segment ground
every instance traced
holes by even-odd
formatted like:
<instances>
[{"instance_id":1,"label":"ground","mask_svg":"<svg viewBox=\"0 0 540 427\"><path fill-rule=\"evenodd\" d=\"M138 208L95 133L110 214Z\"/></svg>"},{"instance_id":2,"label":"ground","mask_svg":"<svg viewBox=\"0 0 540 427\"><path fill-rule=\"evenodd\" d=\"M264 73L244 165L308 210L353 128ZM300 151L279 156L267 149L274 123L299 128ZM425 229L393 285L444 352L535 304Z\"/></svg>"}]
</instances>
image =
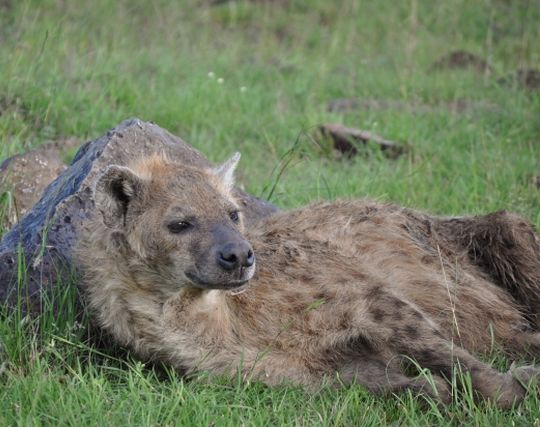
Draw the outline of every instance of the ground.
<instances>
[{"instance_id":1,"label":"ground","mask_svg":"<svg viewBox=\"0 0 540 427\"><path fill-rule=\"evenodd\" d=\"M142 0L81 2L10 0L0 1L0 159L47 142L68 138L93 139L125 118L134 116L153 121L194 145L212 160L220 162L238 150L243 154L238 178L248 192L268 199L286 209L318 198L370 197L446 215L483 213L504 208L518 212L540 226L537 177L540 173L540 92L508 77L521 68L540 68L540 3L536 0L518 2L450 0L436 5L427 0L361 2L354 0L207 1L199 0L146 2ZM313 395L292 387L270 389L259 384L228 384L218 379L183 381L180 376L86 346L84 339L85 326L73 321L69 295L65 295L66 307L62 316L47 315L35 322L13 315L0 317L0 425L56 424L165 425L256 425L279 424L306 425L468 425L540 425L540 401L533 395L520 407L504 413L485 403L475 404L467 393L461 395L445 410L408 395L377 399L358 386L339 390L326 388ZM409 151L397 159L388 159L374 147L349 160L334 154L328 142L316 138L317 126L328 121L360 128L408 145ZM454 51L469 52L490 66L467 65L461 53L457 64L437 60ZM344 98L357 98L356 109L328 111L327 103ZM495 352L485 357L503 369L510 363ZM0 208L9 206L8 194L1 196Z\"/></svg>"}]
</instances>

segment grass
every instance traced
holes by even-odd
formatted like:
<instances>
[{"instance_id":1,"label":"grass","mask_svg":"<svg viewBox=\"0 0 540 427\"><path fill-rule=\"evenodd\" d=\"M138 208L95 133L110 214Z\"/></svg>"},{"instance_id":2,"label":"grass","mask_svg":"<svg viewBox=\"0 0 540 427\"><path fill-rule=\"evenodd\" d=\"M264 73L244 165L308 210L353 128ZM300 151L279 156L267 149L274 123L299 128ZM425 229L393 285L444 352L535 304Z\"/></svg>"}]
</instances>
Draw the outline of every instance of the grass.
<instances>
[{"instance_id":1,"label":"grass","mask_svg":"<svg viewBox=\"0 0 540 427\"><path fill-rule=\"evenodd\" d=\"M84 140L95 138L127 117L137 116L154 122L185 139L215 161L225 160L233 151L241 150L240 180L249 192L266 198L286 209L320 198L365 197L385 200L446 215L485 212L506 208L516 211L540 226L539 198L533 179L540 173L540 94L496 81L521 66L540 67L540 3L536 0L509 2L501 0L450 0L436 4L427 0L361 2L354 0L229 1L212 7L201 0L64 2L55 0L0 1L0 159L49 141L74 136ZM0 425L331 425L540 425L540 406L535 395L513 411L501 411L485 403L475 404L465 395L444 411L411 396L375 398L358 386L342 390L324 389L313 395L292 386L270 389L259 384L229 384L216 379L186 382L178 374L146 366L128 357L104 353L86 344L86 322L77 323L72 308L73 297L64 296L66 309L58 315L49 312L34 321L12 312L0 316ZM391 161L372 149L352 160L337 160L326 143L315 140L314 129L322 122L338 122L410 144L409 154ZM431 64L443 53L462 48L488 59L493 71L479 74L473 70L431 70ZM403 107L328 113L325 105L330 100L346 97L400 102ZM460 113L444 107L455 100L465 100L475 107ZM509 362L495 355L493 361L502 368ZM5 209L8 197L2 197L0 210Z\"/></svg>"}]
</instances>

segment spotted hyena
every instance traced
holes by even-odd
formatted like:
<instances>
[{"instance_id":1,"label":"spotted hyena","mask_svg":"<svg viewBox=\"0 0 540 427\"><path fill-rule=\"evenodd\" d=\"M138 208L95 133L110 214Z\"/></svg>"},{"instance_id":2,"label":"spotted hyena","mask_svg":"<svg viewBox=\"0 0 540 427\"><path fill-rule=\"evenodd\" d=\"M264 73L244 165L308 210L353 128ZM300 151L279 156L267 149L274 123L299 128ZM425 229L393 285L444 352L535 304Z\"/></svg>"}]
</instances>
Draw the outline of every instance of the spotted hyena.
<instances>
[{"instance_id":1,"label":"spotted hyena","mask_svg":"<svg viewBox=\"0 0 540 427\"><path fill-rule=\"evenodd\" d=\"M447 382L456 366L469 375L476 394L506 408L524 397L527 383L536 379L539 371L530 365L500 373L471 354L491 350L494 342L509 354L540 355L537 311L540 301L540 253L536 233L523 219L504 212L476 218L437 218L393 205L363 200L323 202L273 216L246 230L243 225L242 212L231 191L238 155L216 169L200 169L174 163L161 156L152 156L129 167L111 166L99 177L95 187L96 214L84 235L77 255L84 272L88 300L99 324L142 358L162 361L188 373L204 371L232 377L239 374L270 384L294 383L313 388L325 383L358 383L376 393L394 393L409 389L447 402L452 398ZM404 369L404 359L432 372L431 379Z\"/></svg>"}]
</instances>

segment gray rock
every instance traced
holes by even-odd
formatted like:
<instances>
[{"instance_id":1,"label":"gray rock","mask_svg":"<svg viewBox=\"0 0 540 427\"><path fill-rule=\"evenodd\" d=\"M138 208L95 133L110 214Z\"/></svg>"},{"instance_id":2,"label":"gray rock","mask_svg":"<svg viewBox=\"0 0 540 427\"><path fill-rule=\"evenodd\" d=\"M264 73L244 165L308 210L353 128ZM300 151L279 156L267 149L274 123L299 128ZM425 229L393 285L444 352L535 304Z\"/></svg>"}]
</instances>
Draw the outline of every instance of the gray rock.
<instances>
[{"instance_id":1,"label":"gray rock","mask_svg":"<svg viewBox=\"0 0 540 427\"><path fill-rule=\"evenodd\" d=\"M112 164L126 165L135 158L157 152L164 152L173 160L187 164L202 166L210 165L209 161L199 152L157 125L135 119L125 121L102 137L83 145L77 153L70 167L61 173L44 191L40 199L28 213L0 240L0 302L10 307L21 301L23 312L38 313L42 310L44 301L51 301L67 287L73 287L77 277L77 266L73 264L72 251L79 232L94 207L92 196L92 187L95 179L106 166ZM276 212L276 207L236 189L244 209L247 224L253 223L263 217Z\"/></svg>"}]
</instances>

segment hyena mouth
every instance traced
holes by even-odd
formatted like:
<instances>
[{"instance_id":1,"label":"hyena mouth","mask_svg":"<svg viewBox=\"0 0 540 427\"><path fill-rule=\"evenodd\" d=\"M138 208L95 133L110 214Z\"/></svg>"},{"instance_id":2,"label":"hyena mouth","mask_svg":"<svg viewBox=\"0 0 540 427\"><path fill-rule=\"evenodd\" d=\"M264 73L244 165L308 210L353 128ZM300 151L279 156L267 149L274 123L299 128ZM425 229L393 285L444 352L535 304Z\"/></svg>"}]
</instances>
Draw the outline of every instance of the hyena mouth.
<instances>
[{"instance_id":1,"label":"hyena mouth","mask_svg":"<svg viewBox=\"0 0 540 427\"><path fill-rule=\"evenodd\" d=\"M253 274L246 274L240 279L233 279L225 281L213 282L215 281L206 280L202 278L198 275L190 271L187 271L184 273L194 286L204 289L225 289L225 290L238 288L246 284L251 278Z\"/></svg>"}]
</instances>

